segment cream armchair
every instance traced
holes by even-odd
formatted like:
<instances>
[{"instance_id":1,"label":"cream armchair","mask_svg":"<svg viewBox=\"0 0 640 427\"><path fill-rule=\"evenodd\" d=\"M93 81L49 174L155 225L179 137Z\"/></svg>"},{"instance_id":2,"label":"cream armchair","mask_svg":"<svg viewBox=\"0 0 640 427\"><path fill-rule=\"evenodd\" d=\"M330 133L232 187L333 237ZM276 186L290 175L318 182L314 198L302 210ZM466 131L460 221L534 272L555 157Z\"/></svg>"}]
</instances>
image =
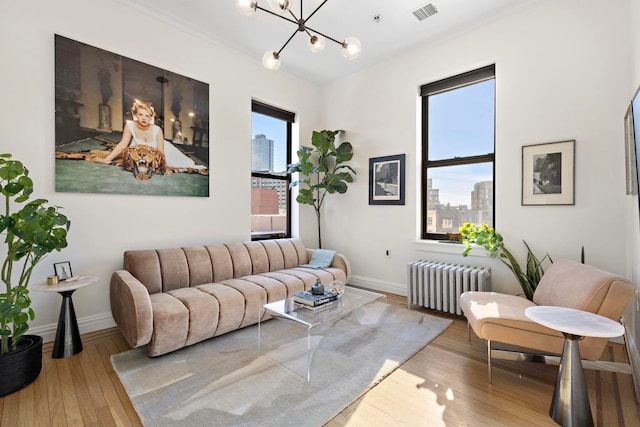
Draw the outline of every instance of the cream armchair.
<instances>
[{"instance_id":1,"label":"cream armchair","mask_svg":"<svg viewBox=\"0 0 640 427\"><path fill-rule=\"evenodd\" d=\"M523 297L492 292L465 292L460 297L460 305L468 321L468 325L478 337L487 340L487 349L489 380L491 382L491 358L537 361L548 363L557 363L563 348L564 336L560 332L547 328L529 320L525 314L525 309L530 306L541 305L561 306L595 313L618 321L634 293L634 288L628 280L608 272L567 259L561 259L554 262L546 271L537 287L532 302ZM632 374L631 366L627 364L599 361L609 339L586 337L580 341L579 347L584 367ZM492 349L492 341L523 348L523 351Z\"/></svg>"}]
</instances>

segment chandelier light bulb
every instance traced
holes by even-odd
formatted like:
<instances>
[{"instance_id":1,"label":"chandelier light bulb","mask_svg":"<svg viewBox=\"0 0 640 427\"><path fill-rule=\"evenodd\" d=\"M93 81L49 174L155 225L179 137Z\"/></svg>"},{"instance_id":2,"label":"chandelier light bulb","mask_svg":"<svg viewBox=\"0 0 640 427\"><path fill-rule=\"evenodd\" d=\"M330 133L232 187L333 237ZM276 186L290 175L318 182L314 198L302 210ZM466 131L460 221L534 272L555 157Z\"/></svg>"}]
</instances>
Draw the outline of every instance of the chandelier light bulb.
<instances>
[{"instance_id":1,"label":"chandelier light bulb","mask_svg":"<svg viewBox=\"0 0 640 427\"><path fill-rule=\"evenodd\" d=\"M240 13L244 14L245 15L249 15L253 14L256 10L257 3L253 1L249 0L236 0L236 6Z\"/></svg>"},{"instance_id":2,"label":"chandelier light bulb","mask_svg":"<svg viewBox=\"0 0 640 427\"><path fill-rule=\"evenodd\" d=\"M290 1L288 0L268 0L269 3L272 9L277 13L282 14L286 13L289 9L290 5Z\"/></svg>"},{"instance_id":3,"label":"chandelier light bulb","mask_svg":"<svg viewBox=\"0 0 640 427\"><path fill-rule=\"evenodd\" d=\"M271 70L276 71L280 68L280 61L279 57L276 52L271 51L267 51L263 56L262 62L264 67L267 69Z\"/></svg>"},{"instance_id":4,"label":"chandelier light bulb","mask_svg":"<svg viewBox=\"0 0 640 427\"><path fill-rule=\"evenodd\" d=\"M307 40L307 44L311 52L315 53L319 52L323 50L325 46L325 42L324 38L319 37L315 35L313 35Z\"/></svg>"},{"instance_id":5,"label":"chandelier light bulb","mask_svg":"<svg viewBox=\"0 0 640 427\"><path fill-rule=\"evenodd\" d=\"M342 53L344 57L350 60L354 59L360 55L362 49L360 41L354 37L347 37L344 41L342 45Z\"/></svg>"}]
</instances>

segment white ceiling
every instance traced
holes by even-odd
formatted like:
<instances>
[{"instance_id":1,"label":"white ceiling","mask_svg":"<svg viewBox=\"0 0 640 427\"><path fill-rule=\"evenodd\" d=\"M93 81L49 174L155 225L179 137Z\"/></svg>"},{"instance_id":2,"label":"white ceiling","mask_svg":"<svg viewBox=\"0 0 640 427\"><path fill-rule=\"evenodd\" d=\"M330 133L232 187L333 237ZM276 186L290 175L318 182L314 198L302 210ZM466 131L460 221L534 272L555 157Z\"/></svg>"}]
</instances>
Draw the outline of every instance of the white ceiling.
<instances>
[{"instance_id":1,"label":"white ceiling","mask_svg":"<svg viewBox=\"0 0 640 427\"><path fill-rule=\"evenodd\" d=\"M540 0L328 0L306 25L340 41L349 36L356 36L362 42L362 54L354 60L347 60L342 56L339 45L328 40L323 52L313 54L306 46L306 36L299 31L282 52L280 72L290 73L317 85L322 85L356 73L400 55L414 47L462 32L530 5ZM278 51L297 28L294 24L259 10L249 17L239 13L234 0L116 0L123 4L136 9L157 19L201 37L227 45L260 63L265 51ZM421 22L411 12L431 2L439 12ZM303 0L305 19L323 0ZM300 0L291 0L292 10L296 16L300 18ZM269 8L267 0L257 0L260 7ZM374 21L375 14L382 16L379 22Z\"/></svg>"}]
</instances>

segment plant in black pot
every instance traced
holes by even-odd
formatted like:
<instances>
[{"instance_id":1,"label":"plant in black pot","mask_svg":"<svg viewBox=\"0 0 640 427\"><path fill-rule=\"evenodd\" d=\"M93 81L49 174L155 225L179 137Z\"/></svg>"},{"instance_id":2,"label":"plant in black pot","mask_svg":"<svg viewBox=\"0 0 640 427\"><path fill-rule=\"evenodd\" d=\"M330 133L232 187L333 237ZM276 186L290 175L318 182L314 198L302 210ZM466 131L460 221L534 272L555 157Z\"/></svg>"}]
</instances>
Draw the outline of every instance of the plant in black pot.
<instances>
[{"instance_id":1,"label":"plant in black pot","mask_svg":"<svg viewBox=\"0 0 640 427\"><path fill-rule=\"evenodd\" d=\"M35 266L51 251L59 251L67 246L67 234L70 223L65 215L60 212L60 207L47 205L48 201L44 199L29 200L34 188L28 170L20 161L12 159L12 154L0 154L0 193L4 199L4 208L0 212L0 232L4 237L4 250L0 251L4 256L0 276L2 283L0 292L0 379L0 396L11 393L31 383L39 375L42 364L42 337L26 334L29 328L28 322L36 317L31 305L28 287Z\"/></svg>"}]
</instances>

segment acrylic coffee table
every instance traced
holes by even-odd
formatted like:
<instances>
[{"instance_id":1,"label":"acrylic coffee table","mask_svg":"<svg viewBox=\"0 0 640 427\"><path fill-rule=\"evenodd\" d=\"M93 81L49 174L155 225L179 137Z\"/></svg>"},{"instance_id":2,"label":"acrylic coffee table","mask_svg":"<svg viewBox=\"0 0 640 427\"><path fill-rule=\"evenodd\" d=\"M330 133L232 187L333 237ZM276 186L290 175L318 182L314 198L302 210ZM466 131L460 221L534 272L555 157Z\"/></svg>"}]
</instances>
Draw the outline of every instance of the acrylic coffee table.
<instances>
[{"instance_id":1,"label":"acrylic coffee table","mask_svg":"<svg viewBox=\"0 0 640 427\"><path fill-rule=\"evenodd\" d=\"M592 337L611 338L620 336L624 334L624 327L619 323L597 314L569 308L552 306L536 306L527 308L525 312L526 316L533 321L549 328L562 332L565 338L564 346L556 384L549 414L558 424L565 426L594 426L583 370L579 349L579 340L586 336Z\"/></svg>"},{"instance_id":2,"label":"acrylic coffee table","mask_svg":"<svg viewBox=\"0 0 640 427\"><path fill-rule=\"evenodd\" d=\"M311 332L314 327L317 327L329 321L333 321L347 316L358 308L375 301L386 301L386 295L351 287L346 287L345 292L339 300L330 303L318 310L311 310L301 307L296 306L292 298L285 299L262 305L259 312L258 331L258 354L260 354L261 340L263 339L261 333L261 320L264 314L268 314L280 319L288 320L306 328L307 332L307 354L306 381L310 382L311 360Z\"/></svg>"}]
</instances>

